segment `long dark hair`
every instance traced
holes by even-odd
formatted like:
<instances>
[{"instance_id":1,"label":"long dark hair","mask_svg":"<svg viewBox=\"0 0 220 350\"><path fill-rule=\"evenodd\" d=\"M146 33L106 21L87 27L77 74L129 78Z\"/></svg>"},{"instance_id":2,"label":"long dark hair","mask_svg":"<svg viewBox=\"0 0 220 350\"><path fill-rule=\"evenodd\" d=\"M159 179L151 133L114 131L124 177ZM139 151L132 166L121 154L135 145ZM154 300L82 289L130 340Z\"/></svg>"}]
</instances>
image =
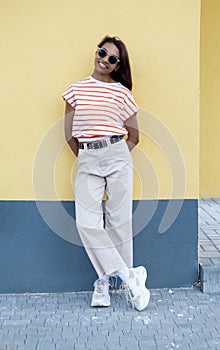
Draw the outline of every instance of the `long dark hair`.
<instances>
[{"instance_id":1,"label":"long dark hair","mask_svg":"<svg viewBox=\"0 0 220 350\"><path fill-rule=\"evenodd\" d=\"M114 81L119 82L130 90L132 90L132 79L130 65L128 54L125 44L117 37L115 37L105 36L101 42L97 46L101 48L105 43L113 43L118 49L120 54L120 58L119 67L116 71L111 72L111 76Z\"/></svg>"}]
</instances>

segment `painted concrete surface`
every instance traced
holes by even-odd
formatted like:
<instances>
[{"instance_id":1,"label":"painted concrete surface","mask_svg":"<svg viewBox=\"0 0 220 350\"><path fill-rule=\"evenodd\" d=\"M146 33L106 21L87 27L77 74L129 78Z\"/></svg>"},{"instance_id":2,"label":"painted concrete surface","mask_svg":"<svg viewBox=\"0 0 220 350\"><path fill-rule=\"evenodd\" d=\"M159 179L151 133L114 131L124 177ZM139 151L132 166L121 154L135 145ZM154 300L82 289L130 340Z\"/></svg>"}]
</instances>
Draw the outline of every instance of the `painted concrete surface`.
<instances>
[{"instance_id":1,"label":"painted concrete surface","mask_svg":"<svg viewBox=\"0 0 220 350\"><path fill-rule=\"evenodd\" d=\"M0 201L0 220L1 224L0 235L0 293L49 292L61 292L88 291L93 289L93 284L97 276L80 242L74 220L74 202L43 202L43 211L48 215L47 219L52 221L54 227L50 227L43 219L37 207L37 203L28 201ZM134 230L134 266L143 265L147 267L149 276L147 284L149 288L191 287L198 279L198 243L197 200L170 201L166 200L134 202L134 218L133 222ZM166 232L160 233L160 229L167 207L171 202L172 208L172 214L180 210L173 223L169 225L170 216L164 221L167 228ZM55 226L59 231L60 236L53 231ZM60 207L64 209L61 213Z\"/></svg>"}]
</instances>

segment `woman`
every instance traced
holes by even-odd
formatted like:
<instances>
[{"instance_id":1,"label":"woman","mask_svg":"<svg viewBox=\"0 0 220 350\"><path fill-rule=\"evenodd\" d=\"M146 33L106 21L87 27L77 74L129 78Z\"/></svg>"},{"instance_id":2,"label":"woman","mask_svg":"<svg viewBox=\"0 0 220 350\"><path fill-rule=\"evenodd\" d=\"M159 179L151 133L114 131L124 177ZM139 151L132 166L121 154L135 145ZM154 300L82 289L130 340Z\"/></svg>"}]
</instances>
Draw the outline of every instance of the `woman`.
<instances>
[{"instance_id":1,"label":"woman","mask_svg":"<svg viewBox=\"0 0 220 350\"><path fill-rule=\"evenodd\" d=\"M65 129L66 139L73 152L78 158L78 171L75 184L76 223L83 244L92 263L97 273L98 277L94 284L94 290L91 306L110 306L109 281L109 275L119 276L122 281L122 286L132 306L139 310L143 310L148 305L150 294L145 285L147 274L145 267L133 268L132 210L132 158L130 152L137 144L139 140L138 126L136 116L138 107L131 94L132 82L129 60L127 50L123 42L117 38L106 36L99 44L95 55L94 68L92 75L76 83L69 86L62 96L66 102L65 123ZM103 196L106 192L105 209L103 220Z\"/></svg>"}]
</instances>

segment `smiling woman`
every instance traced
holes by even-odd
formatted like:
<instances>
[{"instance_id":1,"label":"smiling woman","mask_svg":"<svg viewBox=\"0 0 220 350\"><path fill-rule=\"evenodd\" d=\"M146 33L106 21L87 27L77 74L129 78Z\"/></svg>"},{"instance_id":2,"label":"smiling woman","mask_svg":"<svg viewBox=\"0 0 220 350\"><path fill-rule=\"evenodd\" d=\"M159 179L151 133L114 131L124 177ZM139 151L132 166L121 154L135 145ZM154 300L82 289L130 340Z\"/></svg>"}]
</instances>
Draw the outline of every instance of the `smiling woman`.
<instances>
[{"instance_id":1,"label":"smiling woman","mask_svg":"<svg viewBox=\"0 0 220 350\"><path fill-rule=\"evenodd\" d=\"M105 37L98 46L94 62L94 70L92 75L70 86L62 95L66 102L65 125L66 139L72 150L78 158L78 171L75 183L76 224L83 244L94 268L99 278L94 283L94 291L91 306L110 306L109 283L109 275L119 276L123 283L123 287L132 305L139 310L146 308L151 294L145 286L147 275L146 269L142 266L133 269L132 203L132 187L133 179L132 158L129 151L135 147L139 140L139 136L136 114L139 109L130 91L132 86L131 73L127 50L123 42L113 37ZM105 221L104 223L102 201L105 190L107 198L105 202Z\"/></svg>"},{"instance_id":2,"label":"smiling woman","mask_svg":"<svg viewBox=\"0 0 220 350\"><path fill-rule=\"evenodd\" d=\"M128 53L125 44L120 40L115 37L110 37L106 36L98 45L97 55L95 58L95 68L97 68L97 62L100 62L99 65L106 64L106 67L112 81L120 82L123 86L127 87L131 92L132 88L132 79L129 58ZM93 76L97 73L94 70ZM115 57L117 60L116 62Z\"/></svg>"},{"instance_id":3,"label":"smiling woman","mask_svg":"<svg viewBox=\"0 0 220 350\"><path fill-rule=\"evenodd\" d=\"M120 54L118 48L112 43L107 42L100 48L98 48L96 57L95 58L95 69L92 76L97 79L100 80L110 83L115 82L115 80L111 77L111 73L114 71L116 72L119 67L120 58L119 60L119 58Z\"/></svg>"}]
</instances>

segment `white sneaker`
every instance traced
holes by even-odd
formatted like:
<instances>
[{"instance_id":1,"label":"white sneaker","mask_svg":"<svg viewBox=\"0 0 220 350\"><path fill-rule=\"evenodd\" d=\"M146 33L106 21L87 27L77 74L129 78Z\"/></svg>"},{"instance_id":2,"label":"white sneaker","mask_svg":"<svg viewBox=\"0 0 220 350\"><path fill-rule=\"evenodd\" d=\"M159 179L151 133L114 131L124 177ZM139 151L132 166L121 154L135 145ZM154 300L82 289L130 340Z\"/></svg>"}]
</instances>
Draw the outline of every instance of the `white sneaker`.
<instances>
[{"instance_id":1,"label":"white sneaker","mask_svg":"<svg viewBox=\"0 0 220 350\"><path fill-rule=\"evenodd\" d=\"M102 279L99 279L95 281L94 286L94 290L92 298L91 306L93 307L110 306L109 284L109 283Z\"/></svg>"},{"instance_id":2,"label":"white sneaker","mask_svg":"<svg viewBox=\"0 0 220 350\"><path fill-rule=\"evenodd\" d=\"M147 272L145 268L146 267L141 266L140 267L134 268L129 269L129 279L127 283L122 283L122 289L125 291L127 300L130 304L138 310L141 311L146 308L149 302L150 298L150 294L149 290L145 287L145 283L147 278Z\"/></svg>"}]
</instances>

